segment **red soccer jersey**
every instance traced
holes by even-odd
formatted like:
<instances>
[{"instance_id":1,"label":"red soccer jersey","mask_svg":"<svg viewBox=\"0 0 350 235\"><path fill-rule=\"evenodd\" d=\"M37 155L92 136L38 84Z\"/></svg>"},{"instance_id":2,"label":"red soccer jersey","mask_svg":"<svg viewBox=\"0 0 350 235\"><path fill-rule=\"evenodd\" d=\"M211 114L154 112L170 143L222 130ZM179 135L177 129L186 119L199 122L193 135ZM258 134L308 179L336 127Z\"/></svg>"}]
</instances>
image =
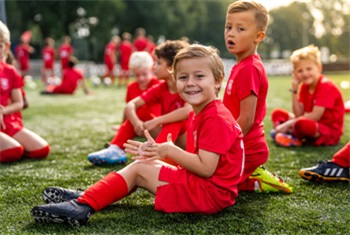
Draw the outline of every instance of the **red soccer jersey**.
<instances>
[{"instance_id":1,"label":"red soccer jersey","mask_svg":"<svg viewBox=\"0 0 350 235\"><path fill-rule=\"evenodd\" d=\"M83 71L77 68L68 68L66 69L65 69L63 74L62 83L58 86L54 88L53 93L64 94L73 94L77 87L80 80L84 79L84 76Z\"/></svg>"},{"instance_id":2,"label":"red soccer jersey","mask_svg":"<svg viewBox=\"0 0 350 235\"><path fill-rule=\"evenodd\" d=\"M322 75L321 76L317 84L315 90L312 94L309 92L309 88L307 84L302 84L299 94L299 102L303 103L305 114L313 111L314 106L320 106L326 108L321 118L317 122L326 126L330 127L331 132L330 135L339 137L343 134L344 114L345 112L343 99L340 91L334 83L330 80Z\"/></svg>"},{"instance_id":3,"label":"red soccer jersey","mask_svg":"<svg viewBox=\"0 0 350 235\"><path fill-rule=\"evenodd\" d=\"M161 114L163 115L171 112L179 108L183 107L185 103L179 95L178 93L172 94L169 91L166 82L162 82L152 87L141 95L140 97L144 100L146 104L154 104L159 103L161 106Z\"/></svg>"},{"instance_id":4,"label":"red soccer jersey","mask_svg":"<svg viewBox=\"0 0 350 235\"><path fill-rule=\"evenodd\" d=\"M6 64L7 63L0 62L0 105L7 106L9 101L11 101L11 90L23 87L23 80L16 70L14 66ZM6 127L6 131L1 128L1 132L4 132L11 136L16 132L23 127L21 112L16 112L8 115L4 115L3 119Z\"/></svg>"},{"instance_id":5,"label":"red soccer jersey","mask_svg":"<svg viewBox=\"0 0 350 235\"><path fill-rule=\"evenodd\" d=\"M220 100L215 100L207 105L201 112L195 115L193 111L189 114L187 132L187 151L198 154L199 149L219 154L219 159L218 164L212 176L207 178L203 178L186 170L179 166L177 170L183 173L175 173L180 176L172 185L158 187L155 206L157 210L161 210L167 212L190 212L215 213L225 208L234 204L238 194L237 186L240 180L243 169L244 153L241 129L227 109ZM169 182L163 174L161 169L160 180L165 180ZM172 193L166 192L173 189ZM169 178L173 178L170 172Z\"/></svg>"},{"instance_id":6,"label":"red soccer jersey","mask_svg":"<svg viewBox=\"0 0 350 235\"><path fill-rule=\"evenodd\" d=\"M136 38L134 42L134 46L137 52L138 51L143 51L147 49L148 43L148 39L145 37L139 37L137 38Z\"/></svg>"},{"instance_id":7,"label":"red soccer jersey","mask_svg":"<svg viewBox=\"0 0 350 235\"><path fill-rule=\"evenodd\" d=\"M55 52L54 48L50 46L47 46L43 48L42 53L43 63L45 68L50 68L52 69L54 65L55 56Z\"/></svg>"},{"instance_id":8,"label":"red soccer jersey","mask_svg":"<svg viewBox=\"0 0 350 235\"><path fill-rule=\"evenodd\" d=\"M234 66L229 77L224 95L223 102L230 111L235 119L238 119L240 112L240 102L245 98L252 94L257 96L257 101L254 122L248 133L244 136L245 154L253 154L262 150L256 146L258 142L262 144L262 148L266 148L265 142L263 120L266 114L266 99L268 87L268 81L263 64L259 55L253 54Z\"/></svg>"},{"instance_id":9,"label":"red soccer jersey","mask_svg":"<svg viewBox=\"0 0 350 235\"><path fill-rule=\"evenodd\" d=\"M60 46L58 50L59 52L59 56L61 61L61 65L62 69L64 69L68 67L69 57L74 54L73 53L74 50L72 46L68 44L64 44Z\"/></svg>"},{"instance_id":10,"label":"red soccer jersey","mask_svg":"<svg viewBox=\"0 0 350 235\"><path fill-rule=\"evenodd\" d=\"M133 51L133 45L128 41L124 41L120 44L119 48L120 58L120 65L122 70L129 70L129 62L131 55Z\"/></svg>"},{"instance_id":11,"label":"red soccer jersey","mask_svg":"<svg viewBox=\"0 0 350 235\"><path fill-rule=\"evenodd\" d=\"M29 62L30 46L25 44L21 44L17 46L16 45L15 52L16 56L19 64L20 70L28 70L29 68Z\"/></svg>"},{"instance_id":12,"label":"red soccer jersey","mask_svg":"<svg viewBox=\"0 0 350 235\"><path fill-rule=\"evenodd\" d=\"M117 44L113 43L114 42L110 42L106 45L104 53L104 61L107 62L111 62L115 63L115 59L116 51Z\"/></svg>"}]
</instances>

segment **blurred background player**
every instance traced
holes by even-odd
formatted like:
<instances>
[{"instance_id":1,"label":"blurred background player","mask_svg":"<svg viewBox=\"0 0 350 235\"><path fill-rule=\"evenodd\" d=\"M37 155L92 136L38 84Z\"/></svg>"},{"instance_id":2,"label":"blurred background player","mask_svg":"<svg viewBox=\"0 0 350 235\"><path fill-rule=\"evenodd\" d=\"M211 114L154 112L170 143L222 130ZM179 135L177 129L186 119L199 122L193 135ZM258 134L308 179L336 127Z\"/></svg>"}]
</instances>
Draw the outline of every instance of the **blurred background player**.
<instances>
[{"instance_id":1,"label":"blurred background player","mask_svg":"<svg viewBox=\"0 0 350 235\"><path fill-rule=\"evenodd\" d=\"M153 86L161 82L153 74L153 59L146 50L141 52L133 52L130 58L129 67L134 75L135 81L128 85L126 96L126 102L128 102L139 96ZM123 145L127 142L128 139L132 139L137 136L137 135L132 124L126 117L124 112L123 117L123 124L117 128L117 132L113 139L111 140L108 148L88 155L88 160L92 163L96 165L120 163L125 163L127 160ZM156 104L146 104L137 109L137 114L141 121L146 121L155 118L161 114L161 108L159 104L155 103ZM98 157L99 154L102 154L106 157Z\"/></svg>"},{"instance_id":2,"label":"blurred background player","mask_svg":"<svg viewBox=\"0 0 350 235\"><path fill-rule=\"evenodd\" d=\"M334 154L331 160L327 161L319 161L319 164L313 167L304 168L299 171L299 176L308 181L321 182L325 181L326 182L342 181L345 182L350 183L350 178L349 174L350 166L350 141L344 147Z\"/></svg>"},{"instance_id":3,"label":"blurred background player","mask_svg":"<svg viewBox=\"0 0 350 235\"><path fill-rule=\"evenodd\" d=\"M146 30L143 28L141 27L136 29L135 34L136 35L135 39L133 43L134 46L136 51L143 51L147 50L148 42L147 38L146 37Z\"/></svg>"},{"instance_id":4,"label":"blurred background player","mask_svg":"<svg viewBox=\"0 0 350 235\"><path fill-rule=\"evenodd\" d=\"M122 35L122 41L119 47L120 68L120 70L118 80L118 86L120 86L124 83L126 85L128 84L129 78L130 77L129 64L130 57L133 51L133 46L131 42L131 34L125 31Z\"/></svg>"},{"instance_id":5,"label":"blurred background player","mask_svg":"<svg viewBox=\"0 0 350 235\"><path fill-rule=\"evenodd\" d=\"M76 67L76 65L78 62L77 58L73 56L71 56L68 61L68 66L63 72L62 80L60 85L48 85L45 90L40 93L43 94L70 94L68 95L74 94L74 93L79 85L81 86L85 94L90 94L89 90L87 88L84 77L84 74L82 70Z\"/></svg>"},{"instance_id":6,"label":"blurred background player","mask_svg":"<svg viewBox=\"0 0 350 235\"><path fill-rule=\"evenodd\" d=\"M62 40L62 44L59 46L58 51L59 56L61 64L61 71L63 74L63 70L68 67L69 58L74 55L74 50L72 46L71 45L71 37L67 36L64 36Z\"/></svg>"},{"instance_id":7,"label":"blurred background player","mask_svg":"<svg viewBox=\"0 0 350 235\"><path fill-rule=\"evenodd\" d=\"M30 68L30 54L33 53L34 53L34 48L29 45L29 42L25 41L22 39L20 40L20 44L15 47L15 56L16 56L20 72L23 80L27 74L28 76L28 72Z\"/></svg>"},{"instance_id":8,"label":"blurred background player","mask_svg":"<svg viewBox=\"0 0 350 235\"><path fill-rule=\"evenodd\" d=\"M55 41L51 38L49 37L45 39L45 46L42 51L43 66L42 67L42 80L43 84L48 84L49 81L48 78L53 78L55 77L54 72L55 52L54 45Z\"/></svg>"},{"instance_id":9,"label":"blurred background player","mask_svg":"<svg viewBox=\"0 0 350 235\"><path fill-rule=\"evenodd\" d=\"M6 25L0 21L0 162L3 163L16 161L22 158L23 156L35 159L39 159L46 158L50 151L50 146L45 140L35 133L25 128L23 124L21 112L19 111L23 109L23 99L21 90L23 86L23 80L17 72L14 66L7 64L6 62L10 45L10 33Z\"/></svg>"},{"instance_id":10,"label":"blurred background player","mask_svg":"<svg viewBox=\"0 0 350 235\"><path fill-rule=\"evenodd\" d=\"M278 145L286 147L296 146L300 146L304 143L316 146L326 145L327 146L334 145L338 143L343 133L344 117L345 112L343 99L340 91L336 84L322 74L322 67L319 48L312 45L310 45L293 52L290 58L293 65L293 71L291 85L292 102L293 114L286 110L279 108L272 111L271 118L275 129L270 133Z\"/></svg>"},{"instance_id":11,"label":"blurred background player","mask_svg":"<svg viewBox=\"0 0 350 235\"><path fill-rule=\"evenodd\" d=\"M111 79L111 83L114 84L115 82L115 78L114 69L117 62L117 47L119 46L120 42L121 41L119 36L116 35L112 37L109 43L105 46L104 55L104 62L106 66L106 72L102 77L103 82L104 80L104 79L108 77Z\"/></svg>"}]
</instances>

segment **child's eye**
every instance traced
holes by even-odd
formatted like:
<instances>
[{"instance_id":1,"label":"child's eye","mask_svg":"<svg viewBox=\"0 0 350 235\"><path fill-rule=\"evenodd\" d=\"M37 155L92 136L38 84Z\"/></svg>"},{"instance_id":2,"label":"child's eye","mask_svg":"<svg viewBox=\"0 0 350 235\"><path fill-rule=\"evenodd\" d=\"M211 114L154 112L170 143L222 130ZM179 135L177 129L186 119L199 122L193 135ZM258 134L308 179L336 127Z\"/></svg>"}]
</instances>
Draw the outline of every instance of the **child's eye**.
<instances>
[{"instance_id":1,"label":"child's eye","mask_svg":"<svg viewBox=\"0 0 350 235\"><path fill-rule=\"evenodd\" d=\"M186 80L187 78L187 76L180 76L179 75L178 80Z\"/></svg>"},{"instance_id":2,"label":"child's eye","mask_svg":"<svg viewBox=\"0 0 350 235\"><path fill-rule=\"evenodd\" d=\"M200 79L204 77L204 75L203 74L199 74L195 76L197 79Z\"/></svg>"},{"instance_id":3,"label":"child's eye","mask_svg":"<svg viewBox=\"0 0 350 235\"><path fill-rule=\"evenodd\" d=\"M236 30L238 30L238 32L244 31L244 28L240 27Z\"/></svg>"},{"instance_id":4,"label":"child's eye","mask_svg":"<svg viewBox=\"0 0 350 235\"><path fill-rule=\"evenodd\" d=\"M227 30L231 30L233 28L230 26L225 26L226 31Z\"/></svg>"}]
</instances>

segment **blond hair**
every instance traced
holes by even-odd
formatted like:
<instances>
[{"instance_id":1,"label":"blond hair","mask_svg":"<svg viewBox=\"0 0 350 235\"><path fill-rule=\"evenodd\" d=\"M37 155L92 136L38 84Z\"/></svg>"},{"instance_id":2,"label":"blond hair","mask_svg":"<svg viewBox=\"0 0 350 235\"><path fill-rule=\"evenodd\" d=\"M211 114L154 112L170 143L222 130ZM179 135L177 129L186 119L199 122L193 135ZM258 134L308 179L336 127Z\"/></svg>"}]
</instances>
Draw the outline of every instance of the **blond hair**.
<instances>
[{"instance_id":1,"label":"blond hair","mask_svg":"<svg viewBox=\"0 0 350 235\"><path fill-rule=\"evenodd\" d=\"M302 60L309 60L313 61L316 65L321 65L320 51L319 48L311 44L307 46L294 51L290 57L290 61L292 62L294 67Z\"/></svg>"},{"instance_id":2,"label":"blond hair","mask_svg":"<svg viewBox=\"0 0 350 235\"><path fill-rule=\"evenodd\" d=\"M130 69L147 68L149 69L152 68L153 64L154 64L153 59L149 53L145 51L141 51L137 52L133 52L130 58L129 63L129 67Z\"/></svg>"},{"instance_id":3,"label":"blond hair","mask_svg":"<svg viewBox=\"0 0 350 235\"><path fill-rule=\"evenodd\" d=\"M231 14L241 12L246 12L250 11L254 13L255 20L256 26L257 24L258 29L265 32L269 21L269 14L265 7L259 3L258 2L250 1L237 1L229 5L227 12L227 14Z\"/></svg>"},{"instance_id":4,"label":"blond hair","mask_svg":"<svg viewBox=\"0 0 350 235\"><path fill-rule=\"evenodd\" d=\"M218 50L215 48L210 46L206 46L197 44L192 44L192 45L185 47L178 52L175 57L174 60L172 67L172 71L171 71L174 76L174 77L176 81L176 66L178 62L184 59L197 58L204 58L207 60L216 83L221 83L223 80L225 75L224 74L224 67L221 59L218 54ZM218 94L220 90L220 87L219 87L216 94Z\"/></svg>"},{"instance_id":5,"label":"blond hair","mask_svg":"<svg viewBox=\"0 0 350 235\"><path fill-rule=\"evenodd\" d=\"M0 39L3 43L8 44L10 44L10 32L7 26L1 21L0 22Z\"/></svg>"}]
</instances>

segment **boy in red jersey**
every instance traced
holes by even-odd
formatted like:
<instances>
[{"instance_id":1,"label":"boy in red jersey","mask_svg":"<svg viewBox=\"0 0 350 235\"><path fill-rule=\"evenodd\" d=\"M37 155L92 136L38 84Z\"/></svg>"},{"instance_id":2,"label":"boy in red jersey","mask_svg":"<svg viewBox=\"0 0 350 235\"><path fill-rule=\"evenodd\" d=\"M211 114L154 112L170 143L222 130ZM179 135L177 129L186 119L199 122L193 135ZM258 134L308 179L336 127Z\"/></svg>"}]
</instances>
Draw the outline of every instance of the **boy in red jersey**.
<instances>
[{"instance_id":1,"label":"boy in red jersey","mask_svg":"<svg viewBox=\"0 0 350 235\"><path fill-rule=\"evenodd\" d=\"M21 72L22 80L26 76L30 68L29 59L30 56L29 55L34 52L34 48L29 45L29 44L24 42L21 40L20 44L16 46L15 50L15 54L19 65L19 69Z\"/></svg>"},{"instance_id":2,"label":"boy in red jersey","mask_svg":"<svg viewBox=\"0 0 350 235\"><path fill-rule=\"evenodd\" d=\"M42 80L43 84L47 84L48 82L48 77L54 78L54 65L55 57L54 40L51 38L49 37L45 39L45 46L42 51L43 66L42 69Z\"/></svg>"},{"instance_id":3,"label":"boy in red jersey","mask_svg":"<svg viewBox=\"0 0 350 235\"><path fill-rule=\"evenodd\" d=\"M38 135L24 127L20 110L23 110L23 101L21 89L23 86L23 80L17 72L14 66L5 63L10 46L10 33L6 25L0 21L0 163L13 162L22 158L23 156L35 159L40 159L45 158L49 155L50 148L48 143Z\"/></svg>"},{"instance_id":4,"label":"boy in red jersey","mask_svg":"<svg viewBox=\"0 0 350 235\"><path fill-rule=\"evenodd\" d=\"M192 106L193 110L190 115L187 136L187 152L173 144L170 133L167 141L161 144L157 144L146 130L147 142L143 143L131 140L125 145L127 152L135 155L136 161L117 172L112 172L90 187L80 196L72 194L57 194L51 198L70 201L33 207L31 214L37 222L60 223L65 223L73 225L81 225L86 224L91 213L96 212L136 191L138 187L145 189L155 195L154 209L167 213L193 213L214 214L234 204L238 194L237 188L243 169L244 153L241 129L232 116L230 112L217 97L224 77L224 68L221 60L214 48L198 45L191 45L179 51L175 58L172 71L175 79L177 88L182 98ZM160 160L166 156L179 163L179 167L170 165ZM68 191L61 188L61 192Z\"/></svg>"},{"instance_id":5,"label":"boy in red jersey","mask_svg":"<svg viewBox=\"0 0 350 235\"><path fill-rule=\"evenodd\" d=\"M329 182L340 181L350 183L350 178L349 174L350 166L350 141L344 147L334 154L330 161L319 161L319 164L313 167L304 168L299 171L299 176L306 180L317 182L324 182L322 181Z\"/></svg>"},{"instance_id":6,"label":"boy in red jersey","mask_svg":"<svg viewBox=\"0 0 350 235\"><path fill-rule=\"evenodd\" d=\"M106 45L104 53L104 62L106 66L106 72L102 77L102 79L105 79L106 77L110 77L113 85L115 81L115 76L114 71L115 65L117 62L117 54L116 56L117 51L116 51L118 46L120 42L120 37L118 36L113 36L109 43Z\"/></svg>"},{"instance_id":7,"label":"boy in red jersey","mask_svg":"<svg viewBox=\"0 0 350 235\"><path fill-rule=\"evenodd\" d=\"M133 42L136 51L143 51L147 50L148 43L148 39L146 37L146 31L145 29L140 27L141 28L137 28L135 33L136 35L136 39L135 37L134 44Z\"/></svg>"},{"instance_id":8,"label":"boy in red jersey","mask_svg":"<svg viewBox=\"0 0 350 235\"><path fill-rule=\"evenodd\" d=\"M239 186L239 191L272 192L284 192L288 193L293 192L291 188L281 180L270 173L260 166L266 162L268 158L269 151L264 134L263 120L266 114L266 99L268 87L268 82L266 73L260 57L257 53L258 44L264 39L269 17L266 8L258 3L251 1L238 1L231 4L228 8L226 16L225 31L225 39L227 50L236 56L237 63L233 67L224 93L223 102L230 111L242 129L244 137L244 142L246 159L244 166L244 171L241 184Z\"/></svg>"},{"instance_id":9,"label":"boy in red jersey","mask_svg":"<svg viewBox=\"0 0 350 235\"><path fill-rule=\"evenodd\" d=\"M153 136L157 136L156 141L157 143L161 143L167 141L167 134L172 133L173 140L178 146L185 147L185 141L186 123L191 107L182 100L177 91L175 82L170 72L171 66L174 58L177 52L188 44L179 40L177 41L167 41L164 43L159 45L155 50L157 60L155 68L155 73L158 79L164 81L152 87L145 92L128 102L125 108L125 113L137 136L143 136L144 130L150 131ZM125 152L121 149L121 145L117 150L113 144L113 147L89 154L89 160L100 165L103 164L119 163L119 157L126 160ZM143 120L137 115L137 110L144 105L154 105L157 104L161 106L161 115L148 120ZM170 164L177 164L171 160L173 159L168 159Z\"/></svg>"},{"instance_id":10,"label":"boy in red jersey","mask_svg":"<svg viewBox=\"0 0 350 235\"><path fill-rule=\"evenodd\" d=\"M73 55L74 51L73 47L71 45L71 39L69 36L65 36L63 37L63 41L62 43L58 49L59 56L61 64L61 66L62 74L64 69L68 68L69 58Z\"/></svg>"},{"instance_id":11,"label":"boy in red jersey","mask_svg":"<svg viewBox=\"0 0 350 235\"><path fill-rule=\"evenodd\" d=\"M271 115L274 126L275 140L277 144L285 147L300 146L304 143L316 146L326 145L327 146L334 145L338 143L343 133L344 117L345 112L343 99L340 91L334 83L322 74L322 67L319 49L312 45L294 51L291 56L291 61L293 64L292 89L290 90L292 94L292 101L293 113L289 113L287 110L279 109L273 110Z\"/></svg>"},{"instance_id":12,"label":"boy in red jersey","mask_svg":"<svg viewBox=\"0 0 350 235\"><path fill-rule=\"evenodd\" d=\"M73 56L72 55L69 59L68 66L63 72L62 80L61 84L56 86L54 85L50 85L46 87L45 91L42 91L41 94L70 94L68 95L74 94L75 91L79 84L80 84L85 94L90 94L85 83L83 71L80 69L75 67L78 62L78 60Z\"/></svg>"},{"instance_id":13,"label":"boy in red jersey","mask_svg":"<svg viewBox=\"0 0 350 235\"><path fill-rule=\"evenodd\" d=\"M141 52L135 52L130 56L129 66L133 73L136 81L128 85L126 96L126 103L141 95L152 87L160 82L153 74L153 60L149 53L143 51ZM128 160L122 146L130 139L131 139L138 135L135 132L134 127L126 117L124 112L123 119L123 124L119 127L117 132L113 139L110 142L108 149L103 150L89 154L87 159L93 164L98 165L118 163L124 163ZM144 122L161 115L161 108L159 104L146 104L137 109L137 116ZM96 155L103 155L106 157L99 157Z\"/></svg>"},{"instance_id":14,"label":"boy in red jersey","mask_svg":"<svg viewBox=\"0 0 350 235\"><path fill-rule=\"evenodd\" d=\"M122 42L119 47L120 61L120 67L121 69L119 75L118 82L118 86L122 85L123 80L124 78L124 82L127 86L129 78L130 74L129 67L129 63L130 57L133 51L133 46L130 40L131 40L131 34L127 32L124 32L122 35Z\"/></svg>"}]
</instances>

